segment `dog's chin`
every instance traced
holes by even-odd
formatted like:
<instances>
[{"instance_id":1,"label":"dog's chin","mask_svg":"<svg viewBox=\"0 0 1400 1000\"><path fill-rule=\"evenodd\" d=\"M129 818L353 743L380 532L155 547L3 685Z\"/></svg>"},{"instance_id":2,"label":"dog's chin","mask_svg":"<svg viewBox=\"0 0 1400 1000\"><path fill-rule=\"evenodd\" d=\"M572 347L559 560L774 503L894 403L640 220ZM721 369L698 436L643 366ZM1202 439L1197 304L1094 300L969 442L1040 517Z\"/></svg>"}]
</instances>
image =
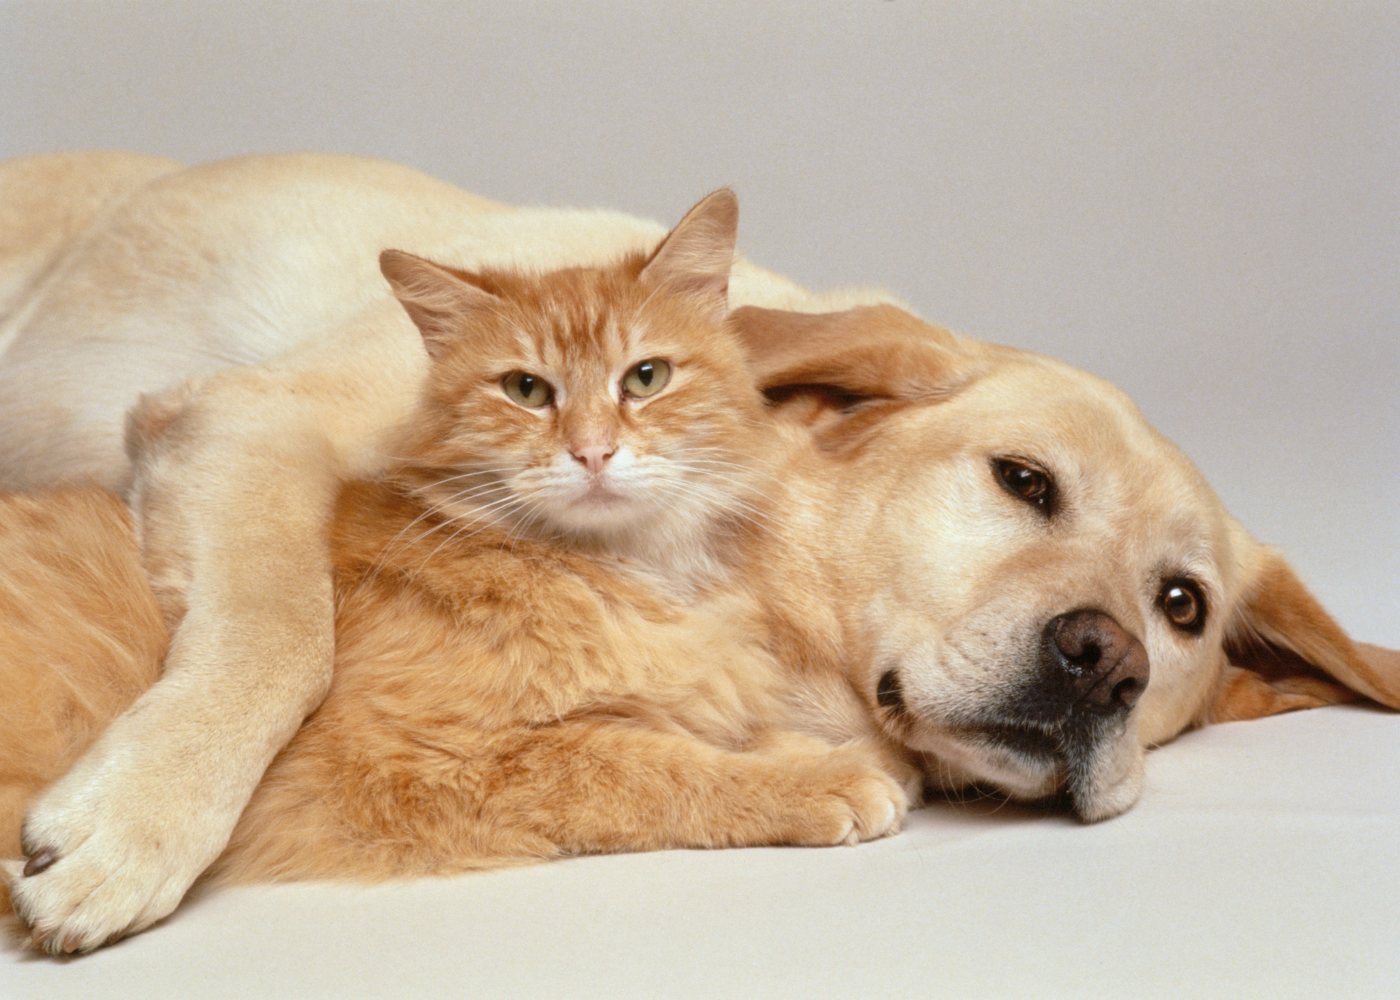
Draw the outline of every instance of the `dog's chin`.
<instances>
[{"instance_id":1,"label":"dog's chin","mask_svg":"<svg viewBox=\"0 0 1400 1000\"><path fill-rule=\"evenodd\" d=\"M973 786L997 790L1011 800L1031 803L1064 802L1082 822L1096 822L1122 814L1139 799L1143 782L1143 754L1130 727L1118 727L1116 732L1084 732L1071 735L997 724L977 726L916 726L917 734L904 733L906 743L929 758L928 777L933 786L949 793Z\"/></svg>"},{"instance_id":2,"label":"dog's chin","mask_svg":"<svg viewBox=\"0 0 1400 1000\"><path fill-rule=\"evenodd\" d=\"M1143 789L1145 754L1136 737L1134 719L1121 733L1088 742L1082 748L1070 745L1067 755L1067 776L1066 789L1076 815L1085 822L1096 822L1120 815L1136 803Z\"/></svg>"}]
</instances>

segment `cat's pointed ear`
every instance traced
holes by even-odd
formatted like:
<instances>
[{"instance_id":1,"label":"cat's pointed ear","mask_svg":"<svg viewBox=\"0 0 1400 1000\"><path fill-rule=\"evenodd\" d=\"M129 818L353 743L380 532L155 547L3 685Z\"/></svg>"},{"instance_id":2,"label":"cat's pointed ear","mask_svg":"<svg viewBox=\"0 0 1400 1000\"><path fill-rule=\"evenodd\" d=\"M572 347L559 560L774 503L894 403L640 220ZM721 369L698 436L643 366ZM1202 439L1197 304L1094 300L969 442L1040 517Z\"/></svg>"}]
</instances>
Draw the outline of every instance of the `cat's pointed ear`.
<instances>
[{"instance_id":1,"label":"cat's pointed ear","mask_svg":"<svg viewBox=\"0 0 1400 1000\"><path fill-rule=\"evenodd\" d=\"M640 279L645 282L691 293L706 302L719 315L727 310L728 284L736 246L738 219L738 199L732 189L722 188L705 197L691 209L665 238L641 270Z\"/></svg>"},{"instance_id":2,"label":"cat's pointed ear","mask_svg":"<svg viewBox=\"0 0 1400 1000\"><path fill-rule=\"evenodd\" d=\"M451 342L459 336L464 323L475 311L499 305L498 297L471 283L465 274L402 251L390 249L382 252L379 259L380 268L397 298L421 333L429 356L437 361Z\"/></svg>"},{"instance_id":3,"label":"cat's pointed ear","mask_svg":"<svg viewBox=\"0 0 1400 1000\"><path fill-rule=\"evenodd\" d=\"M1225 650L1229 664L1206 712L1207 721L1243 720L1352 700L1360 695L1393 708L1400 708L1400 652L1352 641L1303 585L1278 552L1250 541L1247 545L1247 589L1241 606L1226 627Z\"/></svg>"}]
</instances>

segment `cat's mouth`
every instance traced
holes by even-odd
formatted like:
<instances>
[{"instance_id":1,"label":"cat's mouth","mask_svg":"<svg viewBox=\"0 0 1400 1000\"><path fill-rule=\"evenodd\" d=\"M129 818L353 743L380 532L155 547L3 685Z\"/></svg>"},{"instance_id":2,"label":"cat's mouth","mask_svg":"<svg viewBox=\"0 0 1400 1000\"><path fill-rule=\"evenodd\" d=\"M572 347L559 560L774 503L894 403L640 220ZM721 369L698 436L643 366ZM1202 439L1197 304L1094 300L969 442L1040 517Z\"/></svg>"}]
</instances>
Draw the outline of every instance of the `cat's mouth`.
<instances>
[{"instance_id":1,"label":"cat's mouth","mask_svg":"<svg viewBox=\"0 0 1400 1000\"><path fill-rule=\"evenodd\" d=\"M630 497L614 488L600 477L595 477L584 485L578 493L576 502L583 506L609 508L630 502Z\"/></svg>"}]
</instances>

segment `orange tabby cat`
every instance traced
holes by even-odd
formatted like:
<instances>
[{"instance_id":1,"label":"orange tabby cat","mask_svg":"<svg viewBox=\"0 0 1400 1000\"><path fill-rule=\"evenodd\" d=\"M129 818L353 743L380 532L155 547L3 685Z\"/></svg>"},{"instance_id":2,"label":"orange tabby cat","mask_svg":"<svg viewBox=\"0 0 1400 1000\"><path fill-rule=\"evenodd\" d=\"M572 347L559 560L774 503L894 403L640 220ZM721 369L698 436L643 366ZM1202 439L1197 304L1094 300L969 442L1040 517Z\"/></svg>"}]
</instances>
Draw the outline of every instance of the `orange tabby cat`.
<instances>
[{"instance_id":1,"label":"orange tabby cat","mask_svg":"<svg viewBox=\"0 0 1400 1000\"><path fill-rule=\"evenodd\" d=\"M211 874L223 880L434 873L584 852L775 843L826 844L888 833L901 816L906 798L869 755L785 733L784 672L763 645L764 623L734 569L767 513L762 471L786 439L771 428L737 340L725 325L726 291L737 215L732 193L718 192L692 210L651 257L534 277L456 272L393 250L382 255L382 269L421 331L433 362L421 411L404 436L400 467L379 481L351 485L339 499L333 532L337 610L335 678L325 702L273 763ZM85 711L57 680L39 696L12 699L3 712L55 707L88 720L66 750L15 779L53 778L82 747L95 718L122 705ZM22 692L44 659L0 660L6 690ZM32 749L0 730L0 762L33 760ZM137 566L129 534L108 532L99 541ZM16 795L2 819L14 832L25 795ZM151 615L149 591L117 594ZM50 593L50 608L74 607L70 595ZM31 865L50 863L40 845L30 845ZM154 665L159 641L134 658Z\"/></svg>"}]
</instances>

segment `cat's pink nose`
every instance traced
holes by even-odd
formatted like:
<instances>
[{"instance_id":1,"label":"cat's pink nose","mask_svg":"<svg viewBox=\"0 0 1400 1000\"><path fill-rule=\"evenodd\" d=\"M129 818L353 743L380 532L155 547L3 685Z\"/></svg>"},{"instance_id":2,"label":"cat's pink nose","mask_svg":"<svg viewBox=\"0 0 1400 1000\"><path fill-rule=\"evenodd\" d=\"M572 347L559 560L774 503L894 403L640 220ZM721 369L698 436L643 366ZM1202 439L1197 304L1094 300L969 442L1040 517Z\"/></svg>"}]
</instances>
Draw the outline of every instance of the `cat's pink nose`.
<instances>
[{"instance_id":1,"label":"cat's pink nose","mask_svg":"<svg viewBox=\"0 0 1400 1000\"><path fill-rule=\"evenodd\" d=\"M576 460L585 465L589 472L595 474L601 472L604 466L614 453L615 447L607 445L592 445L584 447L575 448L570 451Z\"/></svg>"}]
</instances>

